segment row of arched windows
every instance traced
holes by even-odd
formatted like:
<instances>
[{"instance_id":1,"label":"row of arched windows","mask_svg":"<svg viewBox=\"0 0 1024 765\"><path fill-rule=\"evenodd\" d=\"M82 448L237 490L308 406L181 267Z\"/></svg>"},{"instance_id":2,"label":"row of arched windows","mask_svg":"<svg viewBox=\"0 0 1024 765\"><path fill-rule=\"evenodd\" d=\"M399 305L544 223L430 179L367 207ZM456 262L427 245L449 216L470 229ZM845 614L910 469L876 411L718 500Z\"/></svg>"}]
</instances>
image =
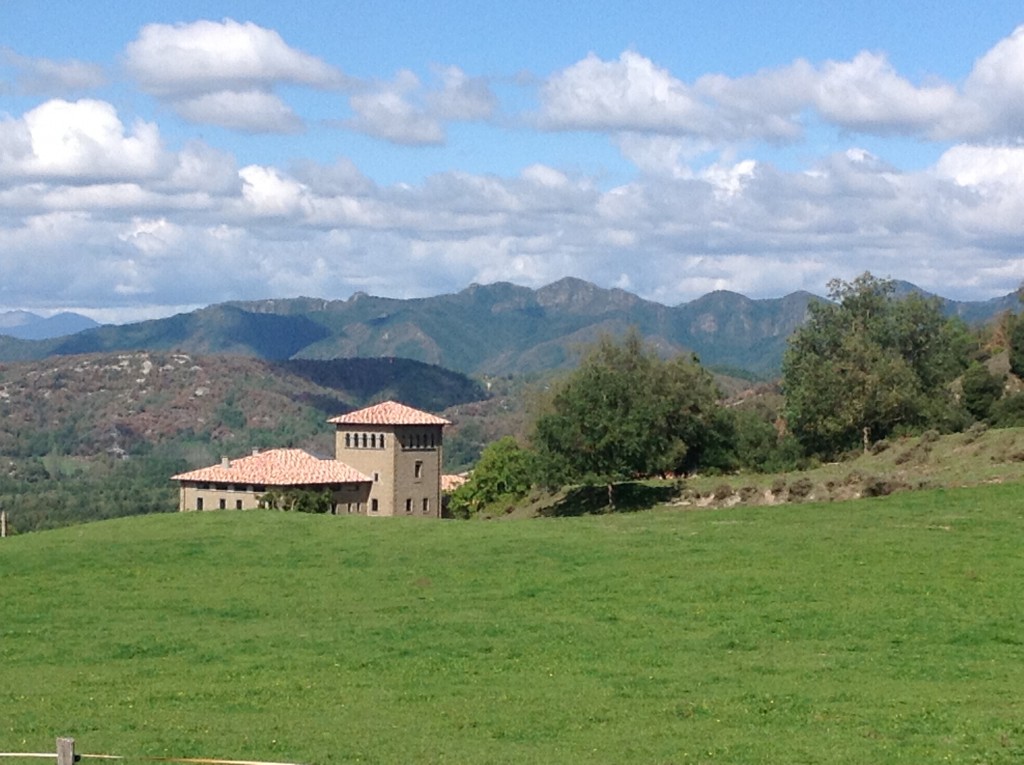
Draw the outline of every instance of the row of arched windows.
<instances>
[{"instance_id":1,"label":"row of arched windows","mask_svg":"<svg viewBox=\"0 0 1024 765\"><path fill-rule=\"evenodd\" d=\"M401 444L404 449L424 449L436 447L436 435L433 433L415 433L407 436L401 440Z\"/></svg>"},{"instance_id":2,"label":"row of arched windows","mask_svg":"<svg viewBox=\"0 0 1024 765\"><path fill-rule=\"evenodd\" d=\"M360 448L381 449L385 448L385 434L369 433L345 433L345 448Z\"/></svg>"}]
</instances>

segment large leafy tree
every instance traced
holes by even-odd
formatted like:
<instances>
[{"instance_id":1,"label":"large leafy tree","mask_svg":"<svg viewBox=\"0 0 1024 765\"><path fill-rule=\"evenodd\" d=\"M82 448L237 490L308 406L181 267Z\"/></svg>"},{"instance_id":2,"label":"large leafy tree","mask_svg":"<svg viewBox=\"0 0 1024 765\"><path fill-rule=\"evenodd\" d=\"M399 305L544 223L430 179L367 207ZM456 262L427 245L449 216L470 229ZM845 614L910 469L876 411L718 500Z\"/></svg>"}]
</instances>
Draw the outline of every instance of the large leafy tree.
<instances>
[{"instance_id":1,"label":"large leafy tree","mask_svg":"<svg viewBox=\"0 0 1024 765\"><path fill-rule=\"evenodd\" d=\"M954 407L948 384L967 367L970 339L963 322L943 316L940 301L913 294L896 300L894 282L865 274L850 282L834 280L828 285L831 302L812 303L808 322L792 337L782 364L788 426L810 453L830 457L861 444L865 446L896 431L940 426L951 417Z\"/></svg>"},{"instance_id":2,"label":"large leafy tree","mask_svg":"<svg viewBox=\"0 0 1024 765\"><path fill-rule=\"evenodd\" d=\"M710 374L693 360L681 358L665 361L633 331L621 343L605 336L585 354L579 367L554 389L549 410L537 418L533 441L550 484L577 482L607 485L609 504L614 505L613 484L638 477L690 469L699 464L703 449L714 441L718 390Z\"/></svg>"},{"instance_id":3,"label":"large leafy tree","mask_svg":"<svg viewBox=\"0 0 1024 765\"><path fill-rule=\"evenodd\" d=\"M483 451L467 482L454 491L449 501L449 511L456 517L469 517L483 508L503 499L517 499L527 494L536 477L535 466L536 459L533 453L521 447L513 437L507 436L488 445Z\"/></svg>"}]
</instances>

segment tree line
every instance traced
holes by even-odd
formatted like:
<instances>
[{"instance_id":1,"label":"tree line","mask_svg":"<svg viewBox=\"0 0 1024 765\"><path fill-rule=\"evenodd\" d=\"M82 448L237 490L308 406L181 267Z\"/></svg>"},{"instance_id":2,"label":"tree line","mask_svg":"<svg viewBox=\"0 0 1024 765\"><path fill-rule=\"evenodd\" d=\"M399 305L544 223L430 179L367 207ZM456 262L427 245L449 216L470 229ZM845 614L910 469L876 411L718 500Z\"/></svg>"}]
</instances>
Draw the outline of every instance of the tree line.
<instances>
[{"instance_id":1,"label":"tree line","mask_svg":"<svg viewBox=\"0 0 1024 765\"><path fill-rule=\"evenodd\" d=\"M1024 378L1024 318L1009 313L988 327L972 330L961 319L944 315L941 300L914 293L897 297L895 283L866 273L852 281L834 280L829 284L829 300L810 304L807 322L791 337L783 362L780 406L761 403L726 405L711 373L694 357L664 359L634 331L619 342L606 336L585 351L577 368L553 385L536 415L526 444L509 437L487 446L467 483L455 492L448 507L455 516L468 516L498 501L525 496L532 486L605 485L608 505L615 506L615 485L641 478L709 472L780 472L866 450L886 439L929 431L958 432L978 422L999 426L1024 424L1024 393L1010 393L1007 378L992 361L1005 350L1011 375Z\"/></svg>"}]
</instances>

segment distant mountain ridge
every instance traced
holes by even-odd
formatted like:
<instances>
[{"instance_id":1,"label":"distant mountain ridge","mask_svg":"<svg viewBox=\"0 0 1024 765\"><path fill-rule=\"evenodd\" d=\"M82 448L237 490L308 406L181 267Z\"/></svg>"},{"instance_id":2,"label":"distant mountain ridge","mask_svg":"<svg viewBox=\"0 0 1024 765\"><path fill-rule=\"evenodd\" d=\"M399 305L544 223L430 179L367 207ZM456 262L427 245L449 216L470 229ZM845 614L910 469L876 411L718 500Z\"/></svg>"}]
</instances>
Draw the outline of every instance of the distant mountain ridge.
<instances>
[{"instance_id":1,"label":"distant mountain ridge","mask_svg":"<svg viewBox=\"0 0 1024 765\"><path fill-rule=\"evenodd\" d=\"M605 333L620 335L632 327L665 353L696 353L706 366L767 376L778 373L788 336L806 320L809 304L822 298L800 291L781 298L755 300L730 291L718 291L671 308L620 289L606 289L576 278L566 278L536 290L503 282L470 286L457 293L414 299L383 298L357 293L345 301L304 297L228 302L163 319L89 329L64 337L33 341L0 337L0 361L29 360L68 354L134 350L175 350L192 353L222 353L253 356L268 360L379 357L407 358L474 375L500 375L539 372L570 365L578 348ZM984 302L943 301L947 311L975 324L1017 307L1018 298L1014 294ZM898 292L921 291L900 281Z\"/></svg>"},{"instance_id":2,"label":"distant mountain ridge","mask_svg":"<svg viewBox=\"0 0 1024 765\"><path fill-rule=\"evenodd\" d=\"M0 334L25 340L41 340L68 335L99 326L97 322L83 315L70 312L62 312L49 317L43 317L31 312L17 310L15 311L0 312Z\"/></svg>"}]
</instances>

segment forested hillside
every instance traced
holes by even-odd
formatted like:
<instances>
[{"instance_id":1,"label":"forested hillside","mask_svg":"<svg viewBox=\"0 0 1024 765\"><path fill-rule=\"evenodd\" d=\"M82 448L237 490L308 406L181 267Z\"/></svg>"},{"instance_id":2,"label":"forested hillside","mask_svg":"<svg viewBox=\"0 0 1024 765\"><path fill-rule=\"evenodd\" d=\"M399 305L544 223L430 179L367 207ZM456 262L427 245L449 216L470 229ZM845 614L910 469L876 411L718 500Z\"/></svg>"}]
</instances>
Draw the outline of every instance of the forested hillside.
<instances>
[{"instance_id":1,"label":"forested hillside","mask_svg":"<svg viewBox=\"0 0 1024 765\"><path fill-rule=\"evenodd\" d=\"M231 353L271 360L370 357L403 357L475 375L519 375L568 368L578 357L578 349L605 334L620 336L632 327L664 355L696 353L708 368L770 379L779 373L788 337L807 320L809 305L823 300L803 291L780 298L755 300L724 290L672 307L645 300L621 289L604 289L578 279L565 279L536 290L505 283L471 286L455 294L404 300L357 294L347 300L281 299L219 304L177 316L121 326L105 326L61 338L30 342L0 335L0 360L29 360L59 355L136 350L177 351L199 354ZM1017 303L1015 295L983 303L940 301L946 315L960 315L972 322L984 322ZM911 284L900 283L900 292L916 291Z\"/></svg>"}]
</instances>

